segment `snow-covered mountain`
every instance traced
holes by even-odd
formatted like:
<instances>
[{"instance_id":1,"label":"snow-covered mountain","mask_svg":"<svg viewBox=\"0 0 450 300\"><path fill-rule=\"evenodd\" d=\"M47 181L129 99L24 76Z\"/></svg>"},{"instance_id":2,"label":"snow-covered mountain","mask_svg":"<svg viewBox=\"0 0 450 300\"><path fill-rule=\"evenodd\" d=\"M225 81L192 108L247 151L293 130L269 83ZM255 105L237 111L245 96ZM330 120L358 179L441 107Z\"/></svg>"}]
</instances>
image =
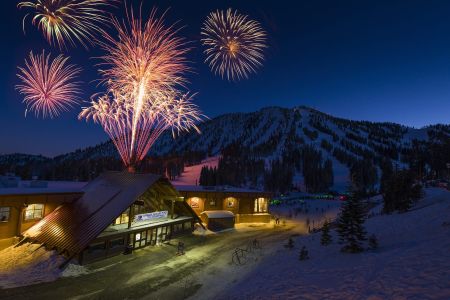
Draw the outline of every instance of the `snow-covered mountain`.
<instances>
[{"instance_id":1,"label":"snow-covered mountain","mask_svg":"<svg viewBox=\"0 0 450 300\"><path fill-rule=\"evenodd\" d=\"M252 113L235 113L225 114L204 122L200 124L201 135L194 132L186 133L173 139L171 132L167 132L160 137L150 151L149 156L158 156L189 151L204 151L210 156L220 154L221 150L232 143L237 143L250 148L263 157L270 158L279 156L288 148L286 144L312 144L320 147L324 140L331 144L333 148L352 153L362 157L366 151L376 154L395 149L410 148L412 140L427 140L433 132L443 133L450 136L450 125L435 125L417 129L393 123L384 123L361 121L355 121L334 117L310 108L302 106L290 109L278 107L268 107ZM79 150L55 158L58 159L67 159L94 158L104 156L117 156L116 151L111 143L104 143L97 146ZM391 158L398 158L396 154L392 154Z\"/></svg>"},{"instance_id":2,"label":"snow-covered mountain","mask_svg":"<svg viewBox=\"0 0 450 300\"><path fill-rule=\"evenodd\" d=\"M417 129L393 123L382 123L362 121L354 121L335 117L304 106L294 108L268 107L252 113L230 113L206 121L199 125L201 135L195 132L183 133L174 140L171 132L167 132L162 135L151 149L149 156L172 156L194 151L201 152L207 157L217 156L228 146L236 144L249 150L255 159L264 159L268 164L272 160L282 157L306 145L311 145L322 152L323 159L332 159L335 181L340 177L348 179L348 168L355 159L371 159L376 161L387 157L400 167L406 163L405 156L411 148L415 140L426 141L444 136L450 137L450 125L435 125ZM71 161L92 160L106 158L118 158L117 152L111 142L107 142L95 146L82 149L50 159L20 154L5 156L0 156L0 164L5 161L16 163L26 160L50 161L59 163Z\"/></svg>"}]
</instances>

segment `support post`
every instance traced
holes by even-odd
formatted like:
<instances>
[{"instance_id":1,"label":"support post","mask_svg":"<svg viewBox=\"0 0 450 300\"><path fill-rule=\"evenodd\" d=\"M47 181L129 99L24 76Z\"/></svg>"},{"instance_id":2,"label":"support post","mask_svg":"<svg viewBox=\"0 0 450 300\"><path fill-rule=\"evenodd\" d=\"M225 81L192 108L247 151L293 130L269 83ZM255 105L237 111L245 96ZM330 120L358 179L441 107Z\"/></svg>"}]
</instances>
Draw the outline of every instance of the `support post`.
<instances>
[{"instance_id":1,"label":"support post","mask_svg":"<svg viewBox=\"0 0 450 300\"><path fill-rule=\"evenodd\" d=\"M171 219L174 219L174 210L175 200L172 199L171 202Z\"/></svg>"},{"instance_id":2,"label":"support post","mask_svg":"<svg viewBox=\"0 0 450 300\"><path fill-rule=\"evenodd\" d=\"M132 219L133 218L132 214L133 210L132 209L134 205L134 203L130 205L128 215L129 218L128 223L128 229L132 228L131 227Z\"/></svg>"}]
</instances>

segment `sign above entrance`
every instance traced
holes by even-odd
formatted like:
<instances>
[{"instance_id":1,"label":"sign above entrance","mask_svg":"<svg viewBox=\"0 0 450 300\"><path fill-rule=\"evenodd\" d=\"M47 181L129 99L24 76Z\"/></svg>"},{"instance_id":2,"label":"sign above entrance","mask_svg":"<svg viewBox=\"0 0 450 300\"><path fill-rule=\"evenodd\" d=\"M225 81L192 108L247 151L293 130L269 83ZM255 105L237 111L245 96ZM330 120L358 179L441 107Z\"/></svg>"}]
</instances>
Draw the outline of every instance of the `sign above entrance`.
<instances>
[{"instance_id":1,"label":"sign above entrance","mask_svg":"<svg viewBox=\"0 0 450 300\"><path fill-rule=\"evenodd\" d=\"M134 221L137 222L145 221L154 219L167 218L168 216L168 211L159 211L155 212L147 213L143 214L139 214L134 217Z\"/></svg>"}]
</instances>

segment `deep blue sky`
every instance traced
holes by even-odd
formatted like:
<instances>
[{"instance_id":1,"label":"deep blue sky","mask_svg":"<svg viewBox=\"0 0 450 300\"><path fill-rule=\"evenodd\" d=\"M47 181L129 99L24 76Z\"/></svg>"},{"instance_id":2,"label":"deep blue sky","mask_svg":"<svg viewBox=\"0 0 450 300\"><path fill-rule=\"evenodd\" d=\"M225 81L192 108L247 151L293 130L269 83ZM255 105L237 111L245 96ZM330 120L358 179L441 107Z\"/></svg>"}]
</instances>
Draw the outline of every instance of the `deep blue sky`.
<instances>
[{"instance_id":1,"label":"deep blue sky","mask_svg":"<svg viewBox=\"0 0 450 300\"><path fill-rule=\"evenodd\" d=\"M437 123L450 123L450 1L394 1L290 1L282 0L210 1L154 1L144 0L143 11L149 11L154 5L162 11L168 8L167 23L177 21L186 26L181 32L196 47L190 54L196 74L190 76L190 90L197 93L196 102L208 116L212 117L229 112L247 112L274 105L288 107L307 105L336 116L361 120L396 122L416 127ZM98 125L77 120L79 106L56 120L39 120L30 114L25 118L21 96L15 90L17 66L22 65L30 49L39 52L44 48L56 55L60 50L50 47L28 18L25 36L22 30L22 18L26 12L15 7L18 1L8 0L2 3L1 17L0 108L0 153L22 152L52 156L107 140L106 136ZM213 75L203 61L202 49L199 43L199 33L202 22L212 9L233 7L259 21L269 34L269 47L263 69L249 79L231 83ZM92 57L99 54L94 50L87 51L80 46L66 51L74 63L82 67L86 101L97 89L91 81L98 78ZM123 5L112 12L123 15ZM129 1L137 5L141 1Z\"/></svg>"}]
</instances>

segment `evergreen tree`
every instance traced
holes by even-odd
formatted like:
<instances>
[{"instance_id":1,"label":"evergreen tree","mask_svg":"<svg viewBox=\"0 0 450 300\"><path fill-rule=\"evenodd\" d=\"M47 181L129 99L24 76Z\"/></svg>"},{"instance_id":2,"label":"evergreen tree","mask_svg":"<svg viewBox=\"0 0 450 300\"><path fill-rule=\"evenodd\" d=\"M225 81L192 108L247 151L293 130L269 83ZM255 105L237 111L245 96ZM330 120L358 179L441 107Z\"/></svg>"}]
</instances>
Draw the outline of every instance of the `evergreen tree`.
<instances>
[{"instance_id":1,"label":"evergreen tree","mask_svg":"<svg viewBox=\"0 0 450 300\"><path fill-rule=\"evenodd\" d=\"M354 190L359 193L366 194L372 192L374 189L374 187L378 180L378 176L376 167L374 165L371 160L359 160L353 164L350 170L350 174L353 187Z\"/></svg>"},{"instance_id":2,"label":"evergreen tree","mask_svg":"<svg viewBox=\"0 0 450 300\"><path fill-rule=\"evenodd\" d=\"M322 227L321 244L327 246L328 245L332 242L332 238L330 234L330 224L327 219Z\"/></svg>"},{"instance_id":3,"label":"evergreen tree","mask_svg":"<svg viewBox=\"0 0 450 300\"><path fill-rule=\"evenodd\" d=\"M378 247L378 240L376 236L374 235L376 234L371 234L368 240L369 248L371 250L376 250Z\"/></svg>"},{"instance_id":4,"label":"evergreen tree","mask_svg":"<svg viewBox=\"0 0 450 300\"><path fill-rule=\"evenodd\" d=\"M414 179L414 175L412 171L406 170L401 170L394 173L386 183L383 194L384 207L384 211L388 213L393 212L397 210L401 212L406 211L410 209L414 202L421 198L422 194L422 188L420 184L416 184Z\"/></svg>"},{"instance_id":5,"label":"evergreen tree","mask_svg":"<svg viewBox=\"0 0 450 300\"><path fill-rule=\"evenodd\" d=\"M309 255L308 251L305 246L302 246L301 251L300 249L299 260L301 260L301 261L309 259Z\"/></svg>"},{"instance_id":6,"label":"evergreen tree","mask_svg":"<svg viewBox=\"0 0 450 300\"><path fill-rule=\"evenodd\" d=\"M344 203L339 216L338 221L338 227L337 231L339 235L340 239L340 243L343 244L342 251L345 252L355 253L363 251L362 242L366 240L366 233L365 229L363 225L365 221L365 208L362 202L361 197L354 195Z\"/></svg>"},{"instance_id":7,"label":"evergreen tree","mask_svg":"<svg viewBox=\"0 0 450 300\"><path fill-rule=\"evenodd\" d=\"M393 174L393 168L392 163L390 159L384 158L381 162L380 168L382 173L380 183L380 192L383 193L384 193L386 186L387 183L390 179Z\"/></svg>"}]
</instances>

